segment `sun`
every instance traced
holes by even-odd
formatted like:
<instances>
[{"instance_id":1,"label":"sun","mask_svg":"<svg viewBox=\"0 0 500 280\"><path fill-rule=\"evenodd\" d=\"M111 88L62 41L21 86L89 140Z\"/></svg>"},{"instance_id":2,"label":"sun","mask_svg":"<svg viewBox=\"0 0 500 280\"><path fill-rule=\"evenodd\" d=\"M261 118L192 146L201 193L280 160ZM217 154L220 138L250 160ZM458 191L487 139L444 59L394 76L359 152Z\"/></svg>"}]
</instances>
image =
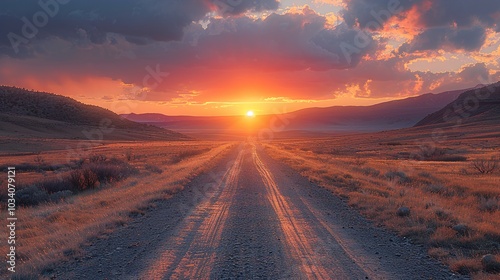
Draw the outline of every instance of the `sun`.
<instances>
[{"instance_id":1,"label":"sun","mask_svg":"<svg viewBox=\"0 0 500 280\"><path fill-rule=\"evenodd\" d=\"M255 117L255 115L253 111L248 111L246 114L247 117Z\"/></svg>"}]
</instances>

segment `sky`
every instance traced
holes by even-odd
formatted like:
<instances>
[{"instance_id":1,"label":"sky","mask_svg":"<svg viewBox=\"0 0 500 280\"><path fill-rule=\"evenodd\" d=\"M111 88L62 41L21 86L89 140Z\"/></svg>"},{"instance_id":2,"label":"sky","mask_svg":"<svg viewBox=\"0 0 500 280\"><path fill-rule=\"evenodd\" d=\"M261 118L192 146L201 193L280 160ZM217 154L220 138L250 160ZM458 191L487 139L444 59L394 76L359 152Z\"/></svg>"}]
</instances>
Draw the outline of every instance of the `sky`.
<instances>
[{"instance_id":1,"label":"sky","mask_svg":"<svg viewBox=\"0 0 500 280\"><path fill-rule=\"evenodd\" d=\"M258 114L282 113L308 107L322 107L338 105L368 105L432 92L436 93L500 81L500 2L491 0L206 0L2 0L0 4L0 84L56 93L74 98L82 102L100 106L118 113L160 113L168 115L242 115L251 110Z\"/></svg>"}]
</instances>

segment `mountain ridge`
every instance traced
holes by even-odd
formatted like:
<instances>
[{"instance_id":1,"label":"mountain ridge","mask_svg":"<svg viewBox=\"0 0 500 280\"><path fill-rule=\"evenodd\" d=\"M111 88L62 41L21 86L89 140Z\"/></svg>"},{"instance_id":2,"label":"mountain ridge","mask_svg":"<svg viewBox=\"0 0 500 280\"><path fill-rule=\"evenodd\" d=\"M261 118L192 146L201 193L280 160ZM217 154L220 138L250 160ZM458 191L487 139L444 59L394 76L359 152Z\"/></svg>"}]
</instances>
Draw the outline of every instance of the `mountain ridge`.
<instances>
[{"instance_id":1,"label":"mountain ridge","mask_svg":"<svg viewBox=\"0 0 500 280\"><path fill-rule=\"evenodd\" d=\"M500 82L483 87L472 89L464 92L457 97L456 99L437 111L428 115L417 123L414 127L419 127L429 125L456 125L496 121L500 122Z\"/></svg>"},{"instance_id":2,"label":"mountain ridge","mask_svg":"<svg viewBox=\"0 0 500 280\"><path fill-rule=\"evenodd\" d=\"M134 122L123 118L109 110L97 106L85 104L68 97L46 92L35 91L9 86L0 86L0 127L2 132L0 136L17 137L20 133L23 137L64 138L96 140L89 137L90 131L95 132L100 129L108 128L107 133L103 133L102 138L130 140L137 139L183 139L187 137L179 133L156 127Z\"/></svg>"},{"instance_id":3,"label":"mountain ridge","mask_svg":"<svg viewBox=\"0 0 500 280\"><path fill-rule=\"evenodd\" d=\"M411 127L427 115L440 109L451 102L468 89L461 89L434 94L430 93L398 100L389 101L369 106L335 106L320 108L305 108L293 112L281 114L290 121L286 126L286 130L333 131L378 131ZM127 114L122 116L133 121L146 123L180 131L201 129L210 130L219 130L236 128L235 123L241 123L242 116L171 116L155 113L147 113L145 114ZM256 117L265 124L270 122L274 115L261 115Z\"/></svg>"}]
</instances>

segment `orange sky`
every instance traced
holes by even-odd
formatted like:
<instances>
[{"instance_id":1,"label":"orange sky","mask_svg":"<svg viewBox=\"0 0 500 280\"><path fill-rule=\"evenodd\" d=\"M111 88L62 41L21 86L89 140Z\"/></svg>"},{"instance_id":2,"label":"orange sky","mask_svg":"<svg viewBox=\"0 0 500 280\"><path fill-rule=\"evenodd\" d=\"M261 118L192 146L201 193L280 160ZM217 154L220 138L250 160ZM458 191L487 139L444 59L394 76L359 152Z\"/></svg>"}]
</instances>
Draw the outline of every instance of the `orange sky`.
<instances>
[{"instance_id":1,"label":"orange sky","mask_svg":"<svg viewBox=\"0 0 500 280\"><path fill-rule=\"evenodd\" d=\"M143 14L132 14L138 3L126 1L118 9L107 9L109 4L90 0L94 7L101 6L100 22L83 14L77 19L72 11L85 11L86 7L69 4L31 39L20 42L15 49L8 34L22 34L22 22L7 22L0 31L6 33L0 41L0 83L70 96L85 103L101 106L119 113L138 113L155 112L170 115L242 115L251 109L257 114L290 111L308 107L322 107L338 105L368 105L430 92L439 92L495 82L500 79L500 38L499 34L500 8L494 5L487 11L470 7L468 11L444 6L446 1L416 1L389 8L384 0L365 1L287 0L243 1L241 5L224 9L207 2L187 1L174 7L164 2L158 2L161 7L142 7ZM3 8L13 14L28 15L40 7L12 4ZM158 19L147 15L159 12L165 14ZM367 12L363 3L370 3L371 11ZM441 17L435 18L433 12L441 10Z\"/></svg>"}]
</instances>

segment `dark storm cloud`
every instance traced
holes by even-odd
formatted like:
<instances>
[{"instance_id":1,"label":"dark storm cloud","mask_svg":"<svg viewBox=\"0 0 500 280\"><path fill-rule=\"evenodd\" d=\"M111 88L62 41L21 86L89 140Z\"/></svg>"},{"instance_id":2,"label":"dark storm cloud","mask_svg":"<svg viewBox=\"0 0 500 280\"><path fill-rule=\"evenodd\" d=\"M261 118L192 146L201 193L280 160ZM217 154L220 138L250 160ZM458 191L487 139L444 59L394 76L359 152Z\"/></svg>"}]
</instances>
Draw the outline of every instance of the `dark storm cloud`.
<instances>
[{"instance_id":1,"label":"dark storm cloud","mask_svg":"<svg viewBox=\"0 0 500 280\"><path fill-rule=\"evenodd\" d=\"M314 70L342 69L354 67L358 64L362 57L376 48L376 43L369 34L357 29L349 28L344 24L332 29L325 28L326 18L317 14L309 8L304 8L301 13L288 13L283 15L273 14L262 20L253 20L244 16L228 21L223 19L212 21L204 35L200 36L196 49L199 64L215 68L231 67L236 68L253 68L265 71L290 71L307 69Z\"/></svg>"},{"instance_id":2,"label":"dark storm cloud","mask_svg":"<svg viewBox=\"0 0 500 280\"><path fill-rule=\"evenodd\" d=\"M437 0L433 1L425 0L348 0L342 13L346 23L352 26L358 25L362 28L369 28L374 29L373 21L380 23L378 29L391 18L404 18L410 9L416 17L414 23L424 30L409 45L402 49L409 52L416 50L435 50L444 48L469 51L478 49L484 44L486 29L490 28L500 32L500 22L498 14L500 13L500 5L499 1L483 0L474 1L466 0Z\"/></svg>"},{"instance_id":3,"label":"dark storm cloud","mask_svg":"<svg viewBox=\"0 0 500 280\"><path fill-rule=\"evenodd\" d=\"M411 8L415 1L409 0L346 0L345 3L345 8L342 12L345 21L348 25L353 26L357 24L362 28L366 28L368 27L374 29L371 23L375 21L379 24L377 29L380 29L385 22L392 17L400 15L398 14Z\"/></svg>"},{"instance_id":4,"label":"dark storm cloud","mask_svg":"<svg viewBox=\"0 0 500 280\"><path fill-rule=\"evenodd\" d=\"M478 22L488 26L493 26L499 23L497 13L500 12L500 2L491 0L435 0L431 1L427 0L346 0L346 7L342 12L346 23L353 25L358 22L363 29L371 21L381 19L384 23L389 19L388 15L391 14L391 7L401 13L392 13L392 16L403 16L403 12L416 8L419 15L419 22L427 27L432 27L446 25L456 24L460 27L469 27Z\"/></svg>"},{"instance_id":5,"label":"dark storm cloud","mask_svg":"<svg viewBox=\"0 0 500 280\"><path fill-rule=\"evenodd\" d=\"M228 14L235 15L241 14L247 11L254 11L259 12L267 10L274 10L278 8L280 4L278 0L210 0L220 13L224 14Z\"/></svg>"},{"instance_id":6,"label":"dark storm cloud","mask_svg":"<svg viewBox=\"0 0 500 280\"><path fill-rule=\"evenodd\" d=\"M76 39L84 32L92 43L101 44L106 41L108 33L118 33L131 42L137 44L145 44L151 41L163 41L180 40L183 36L185 27L205 17L207 13L218 10L223 14L239 14L249 10L259 11L277 8L279 3L275 0L153 0L136 1L132 0L110 0L106 1L92 0L28 0L24 1L10 0L2 0L0 4L0 52L9 54L18 53L27 53L35 51L29 43L31 39L42 39L52 36L68 39Z\"/></svg>"},{"instance_id":7,"label":"dark storm cloud","mask_svg":"<svg viewBox=\"0 0 500 280\"><path fill-rule=\"evenodd\" d=\"M480 26L477 26L463 29L443 27L431 28L426 30L419 34L410 42L403 44L399 50L401 52L409 52L433 50L443 49L448 50L460 50L471 51L480 50L486 39L486 30Z\"/></svg>"},{"instance_id":8,"label":"dark storm cloud","mask_svg":"<svg viewBox=\"0 0 500 280\"><path fill-rule=\"evenodd\" d=\"M482 63L478 63L476 64L467 66L462 69L462 70L458 75L458 76L463 82L477 81L477 84L484 84L491 80L489 70L486 65L487 64Z\"/></svg>"}]
</instances>

